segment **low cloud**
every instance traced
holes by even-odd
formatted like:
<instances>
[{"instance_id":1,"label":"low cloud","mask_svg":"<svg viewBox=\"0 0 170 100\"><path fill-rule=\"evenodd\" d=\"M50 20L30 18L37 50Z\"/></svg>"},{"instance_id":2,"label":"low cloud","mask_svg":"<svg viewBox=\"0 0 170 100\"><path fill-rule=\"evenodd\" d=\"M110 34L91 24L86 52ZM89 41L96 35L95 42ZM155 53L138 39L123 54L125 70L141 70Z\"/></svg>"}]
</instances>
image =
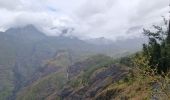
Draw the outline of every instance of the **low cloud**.
<instances>
[{"instance_id":1,"label":"low cloud","mask_svg":"<svg viewBox=\"0 0 170 100\"><path fill-rule=\"evenodd\" d=\"M140 35L140 29L148 25L159 22L161 20L161 16L166 16L168 13L168 4L169 4L168 0L148 0L100 0L54 0L14 0L0 0L0 17L1 21L0 25L0 29L7 29L13 27L22 27L29 24L33 24L34 25L45 33L49 35L57 35L61 34L60 29L63 28L70 28L75 30L70 32L66 35L76 36L82 38L91 38L104 37L112 39L116 39L120 37L129 38L135 37Z\"/></svg>"}]
</instances>

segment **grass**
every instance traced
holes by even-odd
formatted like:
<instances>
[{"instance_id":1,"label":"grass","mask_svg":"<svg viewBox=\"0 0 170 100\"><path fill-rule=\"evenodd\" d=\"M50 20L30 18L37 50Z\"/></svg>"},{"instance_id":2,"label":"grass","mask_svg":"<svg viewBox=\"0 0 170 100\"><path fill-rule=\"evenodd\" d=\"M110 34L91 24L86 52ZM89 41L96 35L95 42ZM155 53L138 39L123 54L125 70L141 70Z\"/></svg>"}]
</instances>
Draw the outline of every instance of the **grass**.
<instances>
[{"instance_id":1,"label":"grass","mask_svg":"<svg viewBox=\"0 0 170 100\"><path fill-rule=\"evenodd\" d=\"M14 86L11 84L6 84L6 85L2 91L0 93L0 100L6 100L11 94L12 96L12 90L13 92Z\"/></svg>"},{"instance_id":2,"label":"grass","mask_svg":"<svg viewBox=\"0 0 170 100\"><path fill-rule=\"evenodd\" d=\"M63 73L54 73L56 74L47 75L49 76L45 77L44 78L37 81L32 85L29 87L28 87L24 90L18 94L18 96L17 100L42 100L46 98L52 94L53 93L61 89L65 83L66 82L66 78L64 74L63 76Z\"/></svg>"},{"instance_id":3,"label":"grass","mask_svg":"<svg viewBox=\"0 0 170 100\"><path fill-rule=\"evenodd\" d=\"M44 67L57 67L58 69L58 71L54 73L48 75L39 79L40 80L35 81L34 83L22 90L20 91L22 92L18 93L17 100L43 100L49 97L49 98L53 98L51 97L55 96L57 99L57 95L51 95L52 94L58 92L61 88L62 90L62 88L67 81L66 72L66 66L67 68L70 64L71 63L69 57L68 52L63 51L65 52L60 52L56 57L46 62L49 65Z\"/></svg>"},{"instance_id":4,"label":"grass","mask_svg":"<svg viewBox=\"0 0 170 100\"><path fill-rule=\"evenodd\" d=\"M78 76L78 77L73 80L71 80L69 84L74 88L76 88L80 87L84 85L88 85L89 83L90 78L93 76L95 76L95 75L98 71L102 70L106 67L107 67L112 64L113 64L113 59L109 57L101 55L95 55L97 56L93 56L88 59L85 60L88 62L87 68L81 72Z\"/></svg>"},{"instance_id":5,"label":"grass","mask_svg":"<svg viewBox=\"0 0 170 100\"><path fill-rule=\"evenodd\" d=\"M134 59L133 58L134 63L134 67L132 67L131 71L130 71L128 76L122 80L119 81L119 82L111 84L105 88L102 92L98 93L95 98L97 100L112 100L110 99L119 100L150 100L154 98L158 99L159 100L169 100L170 96L170 77L169 79L170 74L168 73L164 73L161 75L157 74L157 72L155 69L151 69L151 68L147 59L143 56L139 56Z\"/></svg>"},{"instance_id":6,"label":"grass","mask_svg":"<svg viewBox=\"0 0 170 100\"><path fill-rule=\"evenodd\" d=\"M123 98L126 100L149 100L149 98L148 98L151 93L150 94L151 88L151 87L148 80L146 81L145 79L141 81L137 80L132 80L129 76L127 81L127 78L125 78L125 79L118 82L110 85L105 89L103 91L96 95L96 100L108 100L112 99L117 100L121 100Z\"/></svg>"}]
</instances>

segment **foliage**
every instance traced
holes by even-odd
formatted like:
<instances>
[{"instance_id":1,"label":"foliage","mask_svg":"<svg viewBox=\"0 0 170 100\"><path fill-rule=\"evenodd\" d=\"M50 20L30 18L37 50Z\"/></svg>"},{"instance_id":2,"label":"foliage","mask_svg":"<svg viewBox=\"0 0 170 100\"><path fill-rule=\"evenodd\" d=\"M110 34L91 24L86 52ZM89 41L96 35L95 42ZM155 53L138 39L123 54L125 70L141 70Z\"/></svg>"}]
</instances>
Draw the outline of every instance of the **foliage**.
<instances>
[{"instance_id":1,"label":"foliage","mask_svg":"<svg viewBox=\"0 0 170 100\"><path fill-rule=\"evenodd\" d=\"M117 63L130 67L134 64L133 63L132 59L133 55L129 56L127 56L119 58L117 62L116 60Z\"/></svg>"},{"instance_id":2,"label":"foliage","mask_svg":"<svg viewBox=\"0 0 170 100\"><path fill-rule=\"evenodd\" d=\"M86 69L81 72L76 79L70 81L71 86L74 88L80 87L80 86L84 85L88 85L89 83L90 77L94 74L95 74L96 71L104 68L107 67L113 63L113 59L107 56L103 55L94 55L96 56L92 56L85 60L85 61L87 64L87 65Z\"/></svg>"},{"instance_id":3,"label":"foliage","mask_svg":"<svg viewBox=\"0 0 170 100\"><path fill-rule=\"evenodd\" d=\"M143 55L149 58L149 66L154 69L155 69L155 66L159 74L161 74L163 72L167 72L170 66L170 40L169 42L170 36L170 32L167 31L169 31L167 25L168 27L167 23L167 20L164 19L164 25L160 26L153 25L153 30L146 30L145 28L143 34L148 37L149 41L149 43L147 44L143 44Z\"/></svg>"},{"instance_id":4,"label":"foliage","mask_svg":"<svg viewBox=\"0 0 170 100\"><path fill-rule=\"evenodd\" d=\"M160 100L168 100L170 97L170 80L169 75L170 77L169 71L166 73L158 74L157 67L150 66L150 58L144 55L143 56L143 52L135 54L131 57L131 61L133 61L133 63L130 70L128 75L124 79L119 81L115 83L113 83L108 86L98 94L96 95L95 99L98 100L112 100L110 99L119 100L123 99L127 100L129 99L132 100L149 100L153 99Z\"/></svg>"},{"instance_id":5,"label":"foliage","mask_svg":"<svg viewBox=\"0 0 170 100\"><path fill-rule=\"evenodd\" d=\"M153 69L149 64L149 58L146 57L141 54L140 54L136 56L134 60L134 66L133 75L135 79L136 80L147 85L148 85L148 88L149 86L151 90L150 95L151 98L156 98L162 100L169 98L170 98L170 84L169 71L166 73L161 73L163 74L159 75L157 70L155 66L155 69Z\"/></svg>"},{"instance_id":6,"label":"foliage","mask_svg":"<svg viewBox=\"0 0 170 100\"><path fill-rule=\"evenodd\" d=\"M49 75L43 78L38 80L34 83L31 86L27 87L23 90L18 93L17 100L43 100L49 96L53 93L54 93L59 90L63 87L66 81L66 78L64 74L62 73L56 73Z\"/></svg>"}]
</instances>

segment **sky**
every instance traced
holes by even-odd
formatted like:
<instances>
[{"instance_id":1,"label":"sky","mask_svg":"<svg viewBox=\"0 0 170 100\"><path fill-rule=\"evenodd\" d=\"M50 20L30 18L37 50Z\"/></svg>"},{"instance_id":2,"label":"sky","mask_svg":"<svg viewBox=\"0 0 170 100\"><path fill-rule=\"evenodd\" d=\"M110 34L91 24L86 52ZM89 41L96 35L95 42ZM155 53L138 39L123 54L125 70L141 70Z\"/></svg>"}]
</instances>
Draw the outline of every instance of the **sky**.
<instances>
[{"instance_id":1,"label":"sky","mask_svg":"<svg viewBox=\"0 0 170 100\"><path fill-rule=\"evenodd\" d=\"M2 31L6 30L10 28L21 27L32 24L41 31L48 35L55 36L60 35L64 29L68 29L66 36L75 36L83 39L104 37L110 39L114 40L122 38L127 38L140 37L141 29L145 27L151 26L153 24L159 24L162 20L162 16L167 16L169 7L168 6L170 2L169 0L0 0L0 30Z\"/></svg>"}]
</instances>

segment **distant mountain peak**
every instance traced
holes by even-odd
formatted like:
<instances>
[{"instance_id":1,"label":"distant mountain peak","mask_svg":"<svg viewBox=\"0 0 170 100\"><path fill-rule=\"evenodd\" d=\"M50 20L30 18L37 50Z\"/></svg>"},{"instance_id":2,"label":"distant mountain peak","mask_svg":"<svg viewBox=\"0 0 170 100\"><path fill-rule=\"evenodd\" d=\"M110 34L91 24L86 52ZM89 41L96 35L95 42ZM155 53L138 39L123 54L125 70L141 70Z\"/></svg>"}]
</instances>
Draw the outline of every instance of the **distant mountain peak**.
<instances>
[{"instance_id":1,"label":"distant mountain peak","mask_svg":"<svg viewBox=\"0 0 170 100\"><path fill-rule=\"evenodd\" d=\"M5 32L4 33L11 36L15 37L19 39L20 37L20 39L24 39L35 40L35 41L43 39L45 36L46 38L46 35L37 29L35 26L31 25L26 25L28 26L21 27L11 28L9 29Z\"/></svg>"},{"instance_id":2,"label":"distant mountain peak","mask_svg":"<svg viewBox=\"0 0 170 100\"><path fill-rule=\"evenodd\" d=\"M7 30L6 31L7 33L14 32L14 33L17 32L24 32L22 33L27 32L29 32L30 31L34 33L40 33L40 32L35 26L30 24L31 25L29 25L22 27L16 27L10 28Z\"/></svg>"},{"instance_id":3,"label":"distant mountain peak","mask_svg":"<svg viewBox=\"0 0 170 100\"><path fill-rule=\"evenodd\" d=\"M36 27L35 29L35 26L30 24L31 25L27 25L23 27L16 27L10 28L7 30L5 31L7 32L16 31L20 31L18 30L22 31L21 30L27 31L31 30L34 31L38 31Z\"/></svg>"},{"instance_id":4,"label":"distant mountain peak","mask_svg":"<svg viewBox=\"0 0 170 100\"><path fill-rule=\"evenodd\" d=\"M87 42L92 44L101 45L108 45L113 43L113 41L104 37L100 37L98 38L88 39Z\"/></svg>"}]
</instances>

